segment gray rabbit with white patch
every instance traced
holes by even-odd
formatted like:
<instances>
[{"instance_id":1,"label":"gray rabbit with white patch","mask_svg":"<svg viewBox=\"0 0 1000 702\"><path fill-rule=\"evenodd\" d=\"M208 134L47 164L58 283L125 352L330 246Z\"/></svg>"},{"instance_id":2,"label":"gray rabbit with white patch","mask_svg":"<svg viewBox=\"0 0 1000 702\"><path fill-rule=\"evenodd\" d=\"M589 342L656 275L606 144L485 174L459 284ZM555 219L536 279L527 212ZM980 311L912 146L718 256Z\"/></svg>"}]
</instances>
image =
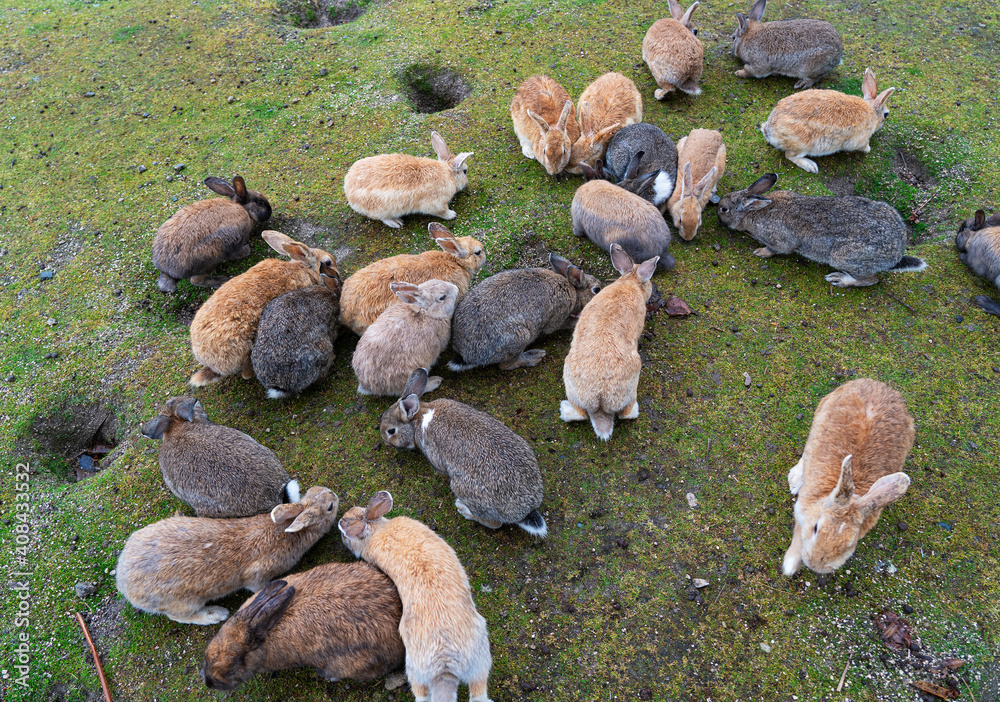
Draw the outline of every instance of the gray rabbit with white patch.
<instances>
[{"instance_id":1,"label":"gray rabbit with white patch","mask_svg":"<svg viewBox=\"0 0 1000 702\"><path fill-rule=\"evenodd\" d=\"M983 210L976 210L973 220L965 220L958 230L955 241L962 261L977 275L981 276L1000 288L1000 213L996 213L987 218ZM975 296L974 301L981 309L989 314L1000 317L1000 304L985 295Z\"/></svg>"},{"instance_id":2,"label":"gray rabbit with white patch","mask_svg":"<svg viewBox=\"0 0 1000 702\"><path fill-rule=\"evenodd\" d=\"M549 260L552 269L535 268L504 271L488 278L470 290L458 305L453 316L451 344L458 354L448 365L451 370L458 371L495 364L505 371L537 365L545 355L545 349L526 350L539 336L551 334L562 329L571 329L584 306L601 288L600 281L560 256L550 253Z\"/></svg>"},{"instance_id":3,"label":"gray rabbit with white patch","mask_svg":"<svg viewBox=\"0 0 1000 702\"><path fill-rule=\"evenodd\" d=\"M678 169L678 152L675 143L659 128L649 123L638 123L626 127L617 132L608 144L603 165L613 181L620 184L631 173L633 179L654 171L659 171L648 196L640 194L646 199L660 207L661 211L675 189ZM634 161L638 157L642 163ZM627 187L632 192L637 192Z\"/></svg>"},{"instance_id":4,"label":"gray rabbit with white patch","mask_svg":"<svg viewBox=\"0 0 1000 702\"><path fill-rule=\"evenodd\" d=\"M400 398L381 416L379 432L387 445L412 450L418 447L435 469L449 476L451 488L456 497L455 505L462 516L495 530L505 524L516 524L529 533L541 537L547 536L547 525L538 510L544 495L544 486L536 457L527 442L500 421L461 402L443 398L423 403L418 399L427 389L427 371L421 367L413 372Z\"/></svg>"},{"instance_id":5,"label":"gray rabbit with white patch","mask_svg":"<svg viewBox=\"0 0 1000 702\"><path fill-rule=\"evenodd\" d=\"M878 283L878 272L916 272L927 268L923 259L903 255L909 236L904 220L890 204L861 197L808 197L791 191L775 191L764 197L777 180L777 175L769 172L745 190L733 192L723 197L719 205L719 220L734 230L747 232L764 246L755 250L754 254L765 259L776 254L796 253L808 259L834 267L837 271L824 278L838 287L866 286Z\"/></svg>"}]
</instances>

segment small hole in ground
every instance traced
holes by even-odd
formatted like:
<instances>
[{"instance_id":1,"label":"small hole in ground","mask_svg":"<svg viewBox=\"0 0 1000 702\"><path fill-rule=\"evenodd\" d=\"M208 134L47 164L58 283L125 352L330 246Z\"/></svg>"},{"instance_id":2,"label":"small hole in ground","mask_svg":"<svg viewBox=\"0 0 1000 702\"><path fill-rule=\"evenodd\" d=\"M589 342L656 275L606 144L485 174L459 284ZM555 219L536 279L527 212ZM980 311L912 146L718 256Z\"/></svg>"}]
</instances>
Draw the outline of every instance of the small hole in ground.
<instances>
[{"instance_id":1,"label":"small hole in ground","mask_svg":"<svg viewBox=\"0 0 1000 702\"><path fill-rule=\"evenodd\" d=\"M43 459L56 459L55 474L71 482L86 479L109 465L119 455L113 450L118 444L118 434L115 407L109 403L82 398L69 398L63 404L36 418L29 432L41 449Z\"/></svg>"},{"instance_id":2,"label":"small hole in ground","mask_svg":"<svg viewBox=\"0 0 1000 702\"><path fill-rule=\"evenodd\" d=\"M283 21L294 26L304 28L322 28L352 22L364 15L370 5L371 0L279 0L278 7L278 14Z\"/></svg>"},{"instance_id":3,"label":"small hole in ground","mask_svg":"<svg viewBox=\"0 0 1000 702\"><path fill-rule=\"evenodd\" d=\"M465 82L460 75L451 70L426 64L412 64L402 70L400 78L409 101L415 110L422 113L430 113L442 111L455 107L469 96L473 90Z\"/></svg>"}]
</instances>

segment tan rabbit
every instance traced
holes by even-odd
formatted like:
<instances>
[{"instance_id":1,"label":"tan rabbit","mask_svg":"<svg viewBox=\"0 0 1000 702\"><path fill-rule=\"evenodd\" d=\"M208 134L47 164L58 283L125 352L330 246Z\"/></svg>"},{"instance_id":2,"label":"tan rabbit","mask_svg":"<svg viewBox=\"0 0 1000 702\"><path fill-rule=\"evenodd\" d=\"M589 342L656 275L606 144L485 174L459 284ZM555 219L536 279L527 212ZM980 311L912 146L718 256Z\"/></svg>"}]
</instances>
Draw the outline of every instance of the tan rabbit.
<instances>
[{"instance_id":1,"label":"tan rabbit","mask_svg":"<svg viewBox=\"0 0 1000 702\"><path fill-rule=\"evenodd\" d=\"M886 104L896 88L889 88L877 94L875 74L868 68L865 72L862 84L863 98L831 90L810 89L786 97L779 101L761 127L765 139L774 147L782 151L791 162L810 173L818 173L818 164L805 156L825 156L841 151L861 151L866 154L871 150L870 138L883 124L889 113Z\"/></svg>"},{"instance_id":2,"label":"tan rabbit","mask_svg":"<svg viewBox=\"0 0 1000 702\"><path fill-rule=\"evenodd\" d=\"M802 457L788 474L789 491L798 497L794 509L796 523L792 542L784 558L783 571L786 576L793 576L802 563L817 573L829 573L839 568L853 555L859 540L875 526L883 508L902 497L910 483L910 478L901 470L914 440L914 423L899 392L880 381L862 378L844 384L823 398L817 407Z\"/></svg>"},{"instance_id":3,"label":"tan rabbit","mask_svg":"<svg viewBox=\"0 0 1000 702\"><path fill-rule=\"evenodd\" d=\"M403 215L420 213L441 217L447 220L454 219L457 214L449 208L450 199L468 184L468 166L466 162L473 152L452 154L440 134L432 130L431 141L438 160L402 154L388 154L360 159L352 165L344 179L344 191L351 208L364 216L381 221L392 228L401 228Z\"/></svg>"},{"instance_id":4,"label":"tan rabbit","mask_svg":"<svg viewBox=\"0 0 1000 702\"><path fill-rule=\"evenodd\" d=\"M656 99L661 100L677 89L691 95L701 95L701 89L697 84L703 72L703 47L691 25L691 16L700 3L695 1L685 12L677 0L669 0L669 7L672 18L660 19L649 28L642 42L642 58L647 64L659 88L653 93Z\"/></svg>"},{"instance_id":5,"label":"tan rabbit","mask_svg":"<svg viewBox=\"0 0 1000 702\"><path fill-rule=\"evenodd\" d=\"M392 497L387 491L375 493L366 508L353 506L338 523L345 546L358 557L380 568L396 585L404 607L399 629L406 649L406 673L416 702L455 702L460 682L469 682L470 702L488 702L487 685L492 663L486 622L476 609L466 573L454 551L443 539L422 523L406 517L383 518L392 509Z\"/></svg>"},{"instance_id":6,"label":"tan rabbit","mask_svg":"<svg viewBox=\"0 0 1000 702\"><path fill-rule=\"evenodd\" d=\"M570 350L565 360L563 376L567 398L560 403L560 418L567 422L590 419L595 432L601 440L606 441L611 437L616 413L621 419L635 419L639 413L637 390L642 363L638 351L638 341L645 323L646 304L652 292L651 278L656 269L658 257L652 258L637 266L617 243L611 246L611 262L623 277L601 290L584 308L574 331Z\"/></svg>"},{"instance_id":7,"label":"tan rabbit","mask_svg":"<svg viewBox=\"0 0 1000 702\"><path fill-rule=\"evenodd\" d=\"M261 315L269 302L289 291L323 283L333 286L340 284L334 256L322 250L311 248L276 231L267 230L261 236L276 251L291 256L293 260L266 259L225 283L198 309L190 328L192 351L195 359L205 367L191 375L191 386L201 387L236 373L247 379L254 377L251 354Z\"/></svg>"},{"instance_id":8,"label":"tan rabbit","mask_svg":"<svg viewBox=\"0 0 1000 702\"><path fill-rule=\"evenodd\" d=\"M572 147L570 159L565 171L576 174L582 173L580 164L584 163L591 167L595 165L596 160L602 158L609 141L622 128L642 121L642 98L633 81L620 73L610 72L603 75L586 87L579 100L578 113L581 134Z\"/></svg>"},{"instance_id":9,"label":"tan rabbit","mask_svg":"<svg viewBox=\"0 0 1000 702\"><path fill-rule=\"evenodd\" d=\"M171 517L152 524L133 533L126 541L116 566L116 587L135 607L151 614L164 614L174 621L206 625L226 620L229 611L220 606L206 606L206 602L217 599L242 588L255 592L295 565L308 549L329 531L336 519L338 499L328 488L315 486L298 503L277 505L270 513L245 518L219 519L191 517Z\"/></svg>"},{"instance_id":10,"label":"tan rabbit","mask_svg":"<svg viewBox=\"0 0 1000 702\"><path fill-rule=\"evenodd\" d=\"M433 279L417 285L406 282L392 282L389 288L401 301L388 307L362 335L354 352L352 366L359 381L358 392L362 394L398 396L406 386L412 372L418 368L431 368L448 344L451 333L451 322L459 289L452 283ZM428 379L428 390L434 390L440 385L442 378L435 376Z\"/></svg>"},{"instance_id":11,"label":"tan rabbit","mask_svg":"<svg viewBox=\"0 0 1000 702\"><path fill-rule=\"evenodd\" d=\"M443 251L429 251L416 255L403 254L380 260L357 271L344 282L340 299L342 323L360 336L388 306L398 300L388 285L394 281L406 281L418 285L434 278L452 283L458 287L458 300L464 295L472 278L479 272L486 260L481 242L471 237L455 237L441 224L432 221L428 227L430 234Z\"/></svg>"},{"instance_id":12,"label":"tan rabbit","mask_svg":"<svg viewBox=\"0 0 1000 702\"><path fill-rule=\"evenodd\" d=\"M568 94L560 84L545 75L537 75L529 78L520 85L511 105L511 117L524 157L536 160L543 165L549 175L555 175L563 171L569 161L573 145L580 138L580 130L574 111L574 105Z\"/></svg>"},{"instance_id":13,"label":"tan rabbit","mask_svg":"<svg viewBox=\"0 0 1000 702\"><path fill-rule=\"evenodd\" d=\"M718 183L726 170L726 147L718 130L695 129L677 143L678 165L682 175L668 202L668 208L680 237L687 241L693 239L701 223L702 213L715 191Z\"/></svg>"}]
</instances>

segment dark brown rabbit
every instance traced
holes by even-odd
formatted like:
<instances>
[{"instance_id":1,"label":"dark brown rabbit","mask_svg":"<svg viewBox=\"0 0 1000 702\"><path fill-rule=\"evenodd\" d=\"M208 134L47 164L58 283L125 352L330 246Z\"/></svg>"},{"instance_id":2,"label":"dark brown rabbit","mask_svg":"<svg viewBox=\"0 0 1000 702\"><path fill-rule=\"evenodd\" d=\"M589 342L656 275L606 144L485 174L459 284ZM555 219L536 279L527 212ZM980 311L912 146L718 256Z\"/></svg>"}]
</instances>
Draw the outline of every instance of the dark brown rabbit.
<instances>
[{"instance_id":1,"label":"dark brown rabbit","mask_svg":"<svg viewBox=\"0 0 1000 702\"><path fill-rule=\"evenodd\" d=\"M205 186L230 200L211 199L195 202L180 209L159 227L155 235L152 250L153 265L160 271L158 286L162 292L174 292L178 280L189 279L192 284L203 287L218 287L228 280L227 276L208 276L220 264L230 260L249 257L251 250L250 239L256 225L266 222L271 217L271 208L267 199L261 193L247 189L243 178L236 174L232 183L217 177L206 177Z\"/></svg>"},{"instance_id":2,"label":"dark brown rabbit","mask_svg":"<svg viewBox=\"0 0 1000 702\"><path fill-rule=\"evenodd\" d=\"M207 647L201 673L208 689L230 691L255 675L302 667L315 667L324 679L331 682L343 679L365 681L382 677L403 666L405 651L399 632L402 606L396 587L389 578L376 568L364 562L329 563L271 582L252 598L247 600L222 626Z\"/></svg>"},{"instance_id":3,"label":"dark brown rabbit","mask_svg":"<svg viewBox=\"0 0 1000 702\"><path fill-rule=\"evenodd\" d=\"M1000 213L996 213L987 218L983 210L977 210L973 219L964 221L960 227L955 239L961 260L976 274L984 278L1000 288ZM1000 317L1000 305L984 294L974 297L974 302L984 311L992 315Z\"/></svg>"},{"instance_id":4,"label":"dark brown rabbit","mask_svg":"<svg viewBox=\"0 0 1000 702\"><path fill-rule=\"evenodd\" d=\"M291 479L274 453L243 432L211 422L200 402L192 397L178 396L169 399L158 415L143 425L142 434L148 438L163 440L158 455L164 482L173 494L193 507L198 517L246 517L269 512L274 507L285 502L297 502L300 498L298 481Z\"/></svg>"}]
</instances>

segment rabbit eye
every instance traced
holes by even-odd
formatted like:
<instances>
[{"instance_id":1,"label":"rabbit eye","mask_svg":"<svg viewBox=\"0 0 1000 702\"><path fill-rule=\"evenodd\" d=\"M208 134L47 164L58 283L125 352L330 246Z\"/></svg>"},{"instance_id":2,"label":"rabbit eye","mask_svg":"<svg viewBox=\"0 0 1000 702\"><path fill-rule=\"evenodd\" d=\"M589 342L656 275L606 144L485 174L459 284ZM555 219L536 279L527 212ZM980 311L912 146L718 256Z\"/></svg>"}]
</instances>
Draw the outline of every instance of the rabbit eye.
<instances>
[{"instance_id":1,"label":"rabbit eye","mask_svg":"<svg viewBox=\"0 0 1000 702\"><path fill-rule=\"evenodd\" d=\"M447 296L446 295L442 295L438 297L438 301L443 301L445 300Z\"/></svg>"},{"instance_id":2,"label":"rabbit eye","mask_svg":"<svg viewBox=\"0 0 1000 702\"><path fill-rule=\"evenodd\" d=\"M817 534L818 532L818 523L814 525L814 534Z\"/></svg>"},{"instance_id":3,"label":"rabbit eye","mask_svg":"<svg viewBox=\"0 0 1000 702\"><path fill-rule=\"evenodd\" d=\"M720 207L719 210L722 213L727 213L729 212L729 208L727 207Z\"/></svg>"},{"instance_id":4,"label":"rabbit eye","mask_svg":"<svg viewBox=\"0 0 1000 702\"><path fill-rule=\"evenodd\" d=\"M391 428L386 430L387 437L388 436L393 436L396 432L396 428Z\"/></svg>"},{"instance_id":5,"label":"rabbit eye","mask_svg":"<svg viewBox=\"0 0 1000 702\"><path fill-rule=\"evenodd\" d=\"M601 286L597 285L599 286L595 286L592 288L592 292L595 294L599 293L601 289Z\"/></svg>"},{"instance_id":6,"label":"rabbit eye","mask_svg":"<svg viewBox=\"0 0 1000 702\"><path fill-rule=\"evenodd\" d=\"M692 31L692 32L694 36L698 36L698 28L694 28Z\"/></svg>"},{"instance_id":7,"label":"rabbit eye","mask_svg":"<svg viewBox=\"0 0 1000 702\"><path fill-rule=\"evenodd\" d=\"M329 512L333 511L334 507L334 504L332 503L328 506L327 511Z\"/></svg>"}]
</instances>

